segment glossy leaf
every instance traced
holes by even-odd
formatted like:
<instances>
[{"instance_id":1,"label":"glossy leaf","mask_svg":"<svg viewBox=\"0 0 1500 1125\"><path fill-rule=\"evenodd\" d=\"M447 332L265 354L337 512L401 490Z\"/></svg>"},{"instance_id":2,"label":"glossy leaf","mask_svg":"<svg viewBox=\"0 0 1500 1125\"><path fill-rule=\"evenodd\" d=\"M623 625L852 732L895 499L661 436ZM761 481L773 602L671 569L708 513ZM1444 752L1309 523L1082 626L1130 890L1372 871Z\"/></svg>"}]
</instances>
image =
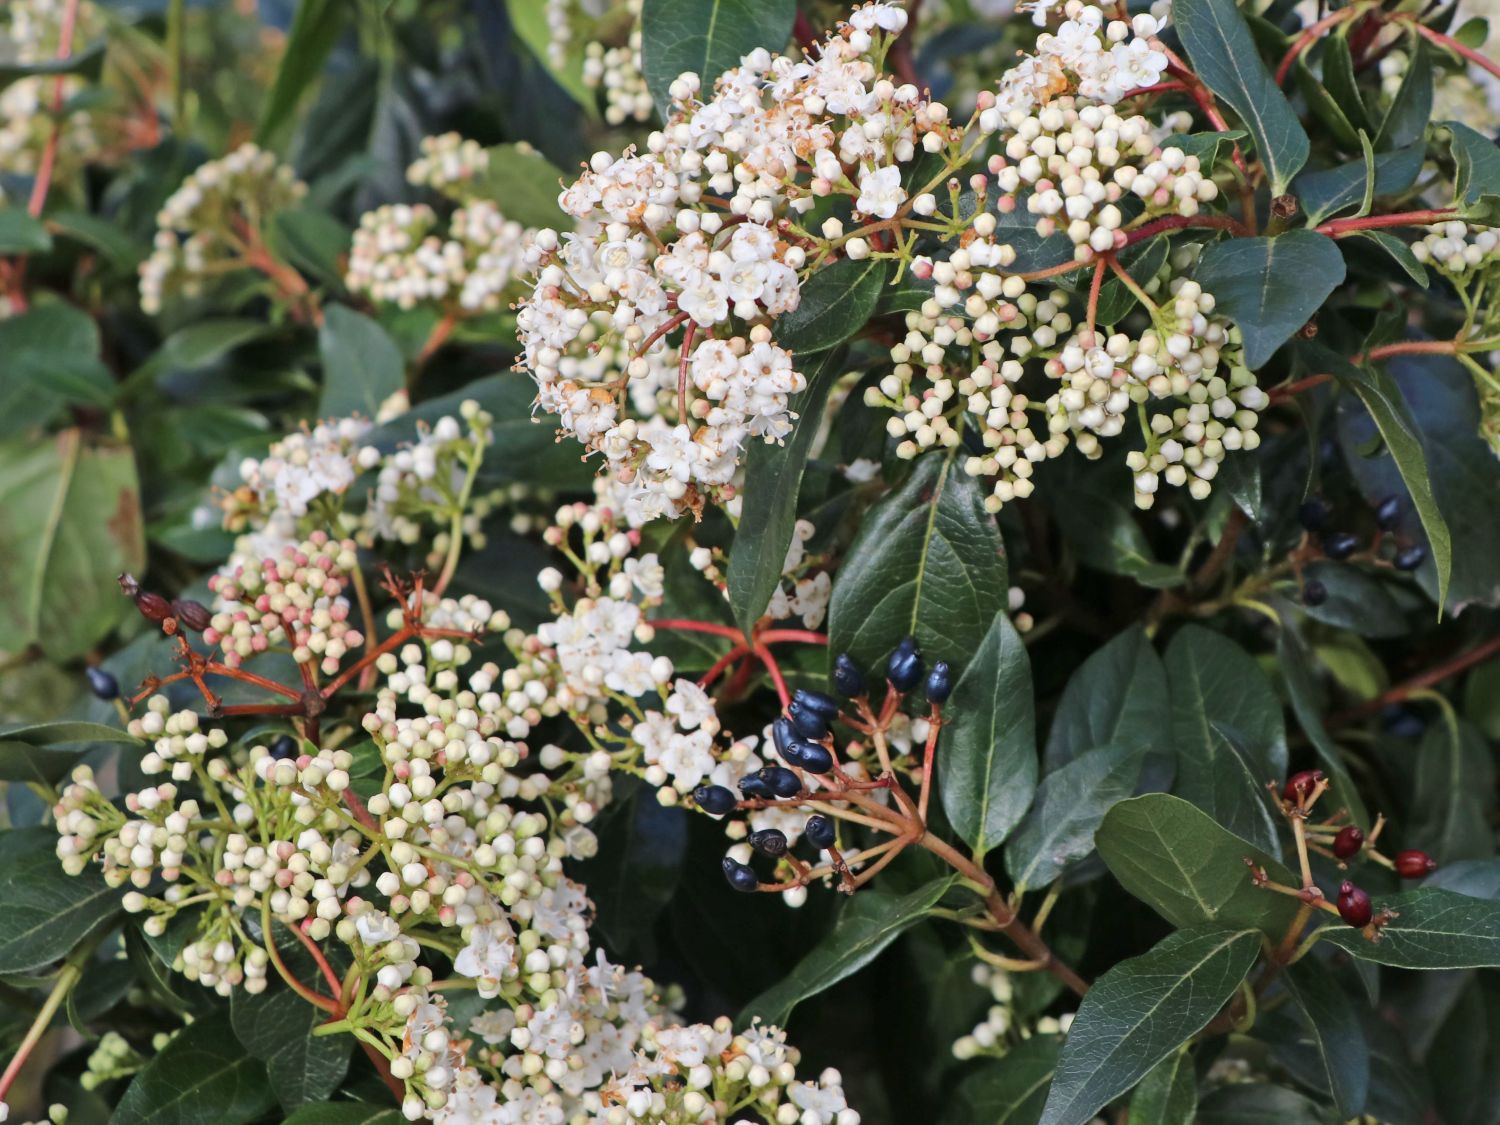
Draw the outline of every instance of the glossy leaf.
<instances>
[{"instance_id":1,"label":"glossy leaf","mask_svg":"<svg viewBox=\"0 0 1500 1125\"><path fill-rule=\"evenodd\" d=\"M699 75L705 89L710 89L717 76L738 65L742 56L760 47L779 52L790 39L795 10L795 0L646 0L641 13L642 70L662 118L668 117L670 101L667 88L685 71Z\"/></svg>"},{"instance_id":2,"label":"glossy leaf","mask_svg":"<svg viewBox=\"0 0 1500 1125\"><path fill-rule=\"evenodd\" d=\"M1197 1078L1190 1050L1180 1050L1156 1065L1140 1082L1131 1095L1126 1125L1193 1125L1197 1106Z\"/></svg>"},{"instance_id":3,"label":"glossy leaf","mask_svg":"<svg viewBox=\"0 0 1500 1125\"><path fill-rule=\"evenodd\" d=\"M184 1027L132 1080L111 1118L112 1125L245 1125L270 1112L275 1104L263 1064L243 1049L232 1032L228 1011L221 1011Z\"/></svg>"},{"instance_id":4,"label":"glossy leaf","mask_svg":"<svg viewBox=\"0 0 1500 1125\"><path fill-rule=\"evenodd\" d=\"M319 417L341 417L354 414L373 420L384 400L405 386L405 367L398 347L375 321L345 306L335 304L326 308L324 321L319 330L319 349L323 366L323 387L319 407Z\"/></svg>"},{"instance_id":5,"label":"glossy leaf","mask_svg":"<svg viewBox=\"0 0 1500 1125\"><path fill-rule=\"evenodd\" d=\"M1027 651L1006 612L996 614L982 643L956 685L948 708L954 717L937 752L937 780L943 808L955 832L979 854L1003 842L1028 809L1036 786L1037 766L1032 685Z\"/></svg>"},{"instance_id":6,"label":"glossy leaf","mask_svg":"<svg viewBox=\"0 0 1500 1125\"><path fill-rule=\"evenodd\" d=\"M1326 1125L1326 1116L1319 1105L1296 1091L1266 1082L1247 1082L1224 1086L1212 1092L1199 1105L1198 1125Z\"/></svg>"},{"instance_id":7,"label":"glossy leaf","mask_svg":"<svg viewBox=\"0 0 1500 1125\"><path fill-rule=\"evenodd\" d=\"M1173 23L1197 75L1240 116L1252 138L1258 155L1270 173L1272 194L1283 194L1307 160L1311 144L1290 104L1264 65L1246 23L1233 0L1186 0L1173 10Z\"/></svg>"},{"instance_id":8,"label":"glossy leaf","mask_svg":"<svg viewBox=\"0 0 1500 1125\"><path fill-rule=\"evenodd\" d=\"M1038 1035L1024 1040L1000 1059L986 1062L982 1068L967 1075L954 1091L953 1104L941 1120L943 1125L1034 1125L1039 1120L1062 1047L1057 1036Z\"/></svg>"},{"instance_id":9,"label":"glossy leaf","mask_svg":"<svg viewBox=\"0 0 1500 1125\"><path fill-rule=\"evenodd\" d=\"M1068 865L1092 853L1094 833L1110 807L1134 793L1147 747L1140 743L1119 743L1085 751L1042 780L1031 808L1006 846L1006 867L1019 891L1041 889L1056 880Z\"/></svg>"},{"instance_id":10,"label":"glossy leaf","mask_svg":"<svg viewBox=\"0 0 1500 1125\"><path fill-rule=\"evenodd\" d=\"M0 207L0 254L10 255L15 254L44 253L52 248L52 239L44 224L18 206Z\"/></svg>"},{"instance_id":11,"label":"glossy leaf","mask_svg":"<svg viewBox=\"0 0 1500 1125\"><path fill-rule=\"evenodd\" d=\"M1364 197L1369 181L1369 169L1362 158L1329 169L1299 174L1294 186L1309 226L1315 226L1344 210L1358 205ZM1425 148L1419 144L1413 144L1376 157L1373 190L1375 197L1400 194L1408 189L1421 171Z\"/></svg>"},{"instance_id":12,"label":"glossy leaf","mask_svg":"<svg viewBox=\"0 0 1500 1125\"><path fill-rule=\"evenodd\" d=\"M740 1016L740 1024L748 1024L754 1016L772 1024L783 1025L799 1003L821 992L863 968L881 954L900 934L925 918L954 882L950 877L930 883L904 895L873 889L854 896L843 908L833 928L820 943L808 952L782 980L750 1002Z\"/></svg>"},{"instance_id":13,"label":"glossy leaf","mask_svg":"<svg viewBox=\"0 0 1500 1125\"><path fill-rule=\"evenodd\" d=\"M1159 1063L1205 1026L1238 989L1260 950L1260 935L1256 931L1204 924L1170 935L1145 954L1121 962L1097 980L1083 1000L1071 1026L1041 1119L1041 1125L1083 1125L1112 1099L1130 1089Z\"/></svg>"},{"instance_id":14,"label":"glossy leaf","mask_svg":"<svg viewBox=\"0 0 1500 1125\"><path fill-rule=\"evenodd\" d=\"M1285 776L1287 749L1279 700L1252 657L1232 641L1201 626L1188 625L1175 635L1164 657L1171 694L1171 732L1178 753L1175 792L1204 810L1225 828L1275 855L1278 851L1276 825L1267 808L1265 785Z\"/></svg>"},{"instance_id":15,"label":"glossy leaf","mask_svg":"<svg viewBox=\"0 0 1500 1125\"><path fill-rule=\"evenodd\" d=\"M90 744L103 743L140 744L139 740L120 729L87 722L56 722L31 725L0 731L0 780L54 784L66 776L87 751Z\"/></svg>"},{"instance_id":16,"label":"glossy leaf","mask_svg":"<svg viewBox=\"0 0 1500 1125\"><path fill-rule=\"evenodd\" d=\"M1253 370L1262 367L1276 351L1315 315L1329 295L1346 277L1344 259L1333 240L1310 230L1292 230L1277 236L1231 239L1213 244L1204 251L1196 275L1197 281L1216 298L1218 311L1237 322L1243 334L1246 364Z\"/></svg>"},{"instance_id":17,"label":"glossy leaf","mask_svg":"<svg viewBox=\"0 0 1500 1125\"><path fill-rule=\"evenodd\" d=\"M1323 720L1325 701L1305 644L1287 614L1283 612L1283 625L1277 648L1282 678L1294 715L1318 756L1318 763L1328 776L1334 798L1349 811L1354 823L1368 828L1371 822L1363 800L1345 765L1341 751L1328 733Z\"/></svg>"},{"instance_id":18,"label":"glossy leaf","mask_svg":"<svg viewBox=\"0 0 1500 1125\"><path fill-rule=\"evenodd\" d=\"M573 228L573 218L561 209L558 198L568 177L541 154L528 146L502 143L488 149L489 167L474 189L481 198L492 198L500 201L505 217L527 226L569 230Z\"/></svg>"},{"instance_id":19,"label":"glossy leaf","mask_svg":"<svg viewBox=\"0 0 1500 1125\"><path fill-rule=\"evenodd\" d=\"M0 834L0 899L6 906L0 913L0 973L17 973L37 969L65 956L82 939L117 911L121 892L106 886L100 868L91 865L78 877L66 875L56 855L57 833L51 826L13 829Z\"/></svg>"},{"instance_id":20,"label":"glossy leaf","mask_svg":"<svg viewBox=\"0 0 1500 1125\"><path fill-rule=\"evenodd\" d=\"M727 576L729 598L737 622L747 637L766 609L780 581L796 523L801 485L811 448L821 426L823 409L831 388L844 372L844 356L840 351L827 352L802 368L808 387L791 401L790 409L797 417L793 433L778 445L753 440L746 455L744 499Z\"/></svg>"},{"instance_id":21,"label":"glossy leaf","mask_svg":"<svg viewBox=\"0 0 1500 1125\"><path fill-rule=\"evenodd\" d=\"M1475 898L1440 889L1423 887L1391 896L1375 896L1375 910L1395 910L1399 916L1381 928L1379 941L1371 942L1359 930L1340 924L1330 924L1320 931L1321 939L1339 946L1361 959L1405 969L1500 968L1500 902Z\"/></svg>"},{"instance_id":22,"label":"glossy leaf","mask_svg":"<svg viewBox=\"0 0 1500 1125\"><path fill-rule=\"evenodd\" d=\"M300 0L275 79L265 101L256 129L255 140L264 147L280 148L291 132L298 106L307 90L318 79L352 9L337 0Z\"/></svg>"},{"instance_id":23,"label":"glossy leaf","mask_svg":"<svg viewBox=\"0 0 1500 1125\"><path fill-rule=\"evenodd\" d=\"M1316 1045L1341 1117L1345 1119L1357 1117L1364 1111L1370 1076L1370 1053L1358 1012L1327 966L1312 957L1305 957L1285 968L1286 985L1302 1015L1304 1025Z\"/></svg>"},{"instance_id":24,"label":"glossy leaf","mask_svg":"<svg viewBox=\"0 0 1500 1125\"><path fill-rule=\"evenodd\" d=\"M85 445L81 430L69 429L47 441L0 443L0 558L5 558L8 596L0 600L0 650L17 652L37 643L52 659L67 660L83 654L105 636L132 606L119 592L115 577L123 572L140 570L145 560L135 462L130 448Z\"/></svg>"},{"instance_id":25,"label":"glossy leaf","mask_svg":"<svg viewBox=\"0 0 1500 1125\"><path fill-rule=\"evenodd\" d=\"M1492 140L1465 124L1455 121L1444 121L1441 126L1448 131L1452 155L1456 166L1456 195L1459 201L1470 206L1478 205L1485 197L1500 196L1500 150Z\"/></svg>"},{"instance_id":26,"label":"glossy leaf","mask_svg":"<svg viewBox=\"0 0 1500 1125\"><path fill-rule=\"evenodd\" d=\"M1424 40L1417 39L1400 86L1392 99L1375 141L1376 148L1384 149L1409 145L1422 139L1432 115L1434 92L1434 84L1430 52Z\"/></svg>"},{"instance_id":27,"label":"glossy leaf","mask_svg":"<svg viewBox=\"0 0 1500 1125\"><path fill-rule=\"evenodd\" d=\"M1047 769L1052 772L1090 748L1111 744L1146 743L1154 752L1171 751L1170 735L1161 720L1170 707L1165 667L1143 628L1135 627L1121 633L1088 657L1069 679L1056 708L1044 755Z\"/></svg>"},{"instance_id":28,"label":"glossy leaf","mask_svg":"<svg viewBox=\"0 0 1500 1125\"><path fill-rule=\"evenodd\" d=\"M869 511L839 571L830 602L830 652L848 652L867 669L883 668L883 660L904 635L915 635L929 664L941 658L963 672L996 616L1007 604L1006 562L1001 537L993 517L984 510L981 486L949 457L935 454L918 459L907 481Z\"/></svg>"},{"instance_id":29,"label":"glossy leaf","mask_svg":"<svg viewBox=\"0 0 1500 1125\"><path fill-rule=\"evenodd\" d=\"M1154 556L1133 509L1108 497L1079 490L1068 496L1066 502L1055 506L1053 514L1063 535L1084 565L1109 573L1128 577L1148 588L1168 589L1183 585L1185 577L1179 568L1160 562Z\"/></svg>"},{"instance_id":30,"label":"glossy leaf","mask_svg":"<svg viewBox=\"0 0 1500 1125\"><path fill-rule=\"evenodd\" d=\"M1226 830L1188 801L1165 794L1149 794L1117 803L1105 817L1094 839L1101 856L1123 887L1175 925L1188 926L1206 920L1222 925L1255 927L1278 939L1286 930L1296 909L1288 898L1254 886L1246 859L1265 869L1272 879L1290 885L1294 878L1282 864Z\"/></svg>"},{"instance_id":31,"label":"glossy leaf","mask_svg":"<svg viewBox=\"0 0 1500 1125\"><path fill-rule=\"evenodd\" d=\"M1410 812L1410 844L1428 851L1442 866L1458 860L1487 858L1495 854L1495 837L1489 821L1495 806L1495 764L1489 747L1474 726L1462 721L1451 727L1447 722L1434 722L1428 729L1417 753L1415 785Z\"/></svg>"},{"instance_id":32,"label":"glossy leaf","mask_svg":"<svg viewBox=\"0 0 1500 1125\"><path fill-rule=\"evenodd\" d=\"M800 356L834 347L857 333L872 315L880 299L888 271L886 260L870 258L863 261L844 259L819 269L802 287L798 307L776 319L775 338L780 345Z\"/></svg>"}]
</instances>

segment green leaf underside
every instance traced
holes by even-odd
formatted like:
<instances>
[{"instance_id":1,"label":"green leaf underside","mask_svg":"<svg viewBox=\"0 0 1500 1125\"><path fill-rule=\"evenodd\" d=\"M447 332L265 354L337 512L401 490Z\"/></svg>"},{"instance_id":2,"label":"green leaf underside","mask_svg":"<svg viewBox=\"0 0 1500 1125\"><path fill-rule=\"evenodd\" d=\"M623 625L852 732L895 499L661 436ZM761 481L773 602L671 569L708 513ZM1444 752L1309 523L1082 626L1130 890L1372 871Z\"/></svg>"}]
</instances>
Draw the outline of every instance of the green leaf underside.
<instances>
[{"instance_id":1,"label":"green leaf underside","mask_svg":"<svg viewBox=\"0 0 1500 1125\"><path fill-rule=\"evenodd\" d=\"M1153 1067L1204 1027L1242 983L1261 946L1259 932L1202 925L1167 936L1148 953L1121 962L1094 983L1081 1005L1071 1027L1041 1119L1041 1125L1084 1125L1110 1100L1133 1087Z\"/></svg>"}]
</instances>

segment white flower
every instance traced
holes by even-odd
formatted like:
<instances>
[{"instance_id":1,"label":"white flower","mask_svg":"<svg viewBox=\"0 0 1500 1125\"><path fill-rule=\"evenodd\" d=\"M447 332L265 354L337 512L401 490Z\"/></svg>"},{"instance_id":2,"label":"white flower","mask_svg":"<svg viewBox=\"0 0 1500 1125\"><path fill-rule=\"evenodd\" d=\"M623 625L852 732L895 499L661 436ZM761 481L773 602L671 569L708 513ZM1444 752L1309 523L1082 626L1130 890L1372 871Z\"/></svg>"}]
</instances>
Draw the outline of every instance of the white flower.
<instances>
[{"instance_id":1,"label":"white flower","mask_svg":"<svg viewBox=\"0 0 1500 1125\"><path fill-rule=\"evenodd\" d=\"M860 177L860 193L855 204L856 208L864 214L881 219L892 219L906 198L906 193L901 184L901 171L899 167L893 165L873 170L862 170Z\"/></svg>"},{"instance_id":2,"label":"white flower","mask_svg":"<svg viewBox=\"0 0 1500 1125\"><path fill-rule=\"evenodd\" d=\"M475 926L471 932L469 943L454 960L454 971L479 981L478 992L480 996L488 998L498 994L500 982L512 969L516 952L514 933L508 923L501 919L492 922Z\"/></svg>"}]
</instances>

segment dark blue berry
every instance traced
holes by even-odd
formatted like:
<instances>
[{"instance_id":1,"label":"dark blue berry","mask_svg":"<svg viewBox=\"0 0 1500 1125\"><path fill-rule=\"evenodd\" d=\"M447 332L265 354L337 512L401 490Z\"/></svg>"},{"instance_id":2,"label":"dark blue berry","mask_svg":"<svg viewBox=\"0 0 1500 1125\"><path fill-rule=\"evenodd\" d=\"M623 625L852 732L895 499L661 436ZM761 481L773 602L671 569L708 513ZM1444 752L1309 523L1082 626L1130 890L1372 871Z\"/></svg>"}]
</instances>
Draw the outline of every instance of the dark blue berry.
<instances>
[{"instance_id":1,"label":"dark blue berry","mask_svg":"<svg viewBox=\"0 0 1500 1125\"><path fill-rule=\"evenodd\" d=\"M120 693L118 683L115 677L104 669L96 666L89 666L84 670L91 692L100 699L108 701L118 698Z\"/></svg>"},{"instance_id":2,"label":"dark blue berry","mask_svg":"<svg viewBox=\"0 0 1500 1125\"><path fill-rule=\"evenodd\" d=\"M1401 549L1394 558L1394 565L1398 570L1407 571L1412 571L1420 567L1427 557L1426 548L1418 544Z\"/></svg>"},{"instance_id":3,"label":"dark blue berry","mask_svg":"<svg viewBox=\"0 0 1500 1125\"><path fill-rule=\"evenodd\" d=\"M787 837L780 829L768 828L749 833L748 841L753 849L760 854L775 858L785 855L788 849Z\"/></svg>"},{"instance_id":4,"label":"dark blue berry","mask_svg":"<svg viewBox=\"0 0 1500 1125\"><path fill-rule=\"evenodd\" d=\"M1311 497L1302 503L1298 511L1298 518L1301 525L1306 531L1314 533L1321 531L1326 526L1331 510L1326 501L1320 497Z\"/></svg>"},{"instance_id":5,"label":"dark blue berry","mask_svg":"<svg viewBox=\"0 0 1500 1125\"><path fill-rule=\"evenodd\" d=\"M1377 524L1383 530L1392 530L1398 523L1401 512L1401 501L1399 495L1391 495L1382 500L1375 509L1375 516Z\"/></svg>"},{"instance_id":6,"label":"dark blue berry","mask_svg":"<svg viewBox=\"0 0 1500 1125\"><path fill-rule=\"evenodd\" d=\"M758 773L746 776L738 782L738 787L744 798L751 799L771 799L773 795L771 788L765 779Z\"/></svg>"},{"instance_id":7,"label":"dark blue berry","mask_svg":"<svg viewBox=\"0 0 1500 1125\"><path fill-rule=\"evenodd\" d=\"M864 696L867 692L867 685L864 673L861 669L847 653L841 653L835 658L832 680L836 691L845 697L852 698Z\"/></svg>"},{"instance_id":8,"label":"dark blue berry","mask_svg":"<svg viewBox=\"0 0 1500 1125\"><path fill-rule=\"evenodd\" d=\"M773 743L777 751L782 757L786 757L788 746L797 741L797 733L791 719L784 716L778 716L771 724Z\"/></svg>"},{"instance_id":9,"label":"dark blue berry","mask_svg":"<svg viewBox=\"0 0 1500 1125\"><path fill-rule=\"evenodd\" d=\"M946 702L951 694L953 685L951 670L949 664L943 660L934 664L927 677L926 694L929 702L940 705Z\"/></svg>"},{"instance_id":10,"label":"dark blue berry","mask_svg":"<svg viewBox=\"0 0 1500 1125\"><path fill-rule=\"evenodd\" d=\"M298 740L290 734L280 734L272 742L269 749L271 757L276 760L294 759L298 754Z\"/></svg>"},{"instance_id":11,"label":"dark blue berry","mask_svg":"<svg viewBox=\"0 0 1500 1125\"><path fill-rule=\"evenodd\" d=\"M839 715L839 704L833 697L821 692L803 689L798 689L793 696L793 703L799 704L802 708L820 716L828 723L832 723Z\"/></svg>"},{"instance_id":12,"label":"dark blue berry","mask_svg":"<svg viewBox=\"0 0 1500 1125\"><path fill-rule=\"evenodd\" d=\"M828 733L827 720L820 714L812 710L802 701L793 699L787 708L787 713L798 735L804 738L816 741L826 737Z\"/></svg>"},{"instance_id":13,"label":"dark blue berry","mask_svg":"<svg viewBox=\"0 0 1500 1125\"><path fill-rule=\"evenodd\" d=\"M724 815L733 810L737 802L733 792L724 786L714 785L705 785L694 789L693 798L698 807L706 812L716 816Z\"/></svg>"},{"instance_id":14,"label":"dark blue berry","mask_svg":"<svg viewBox=\"0 0 1500 1125\"><path fill-rule=\"evenodd\" d=\"M833 845L836 838L835 826L829 818L821 815L812 815L807 821L804 827L804 836L815 847L821 850Z\"/></svg>"},{"instance_id":15,"label":"dark blue berry","mask_svg":"<svg viewBox=\"0 0 1500 1125\"><path fill-rule=\"evenodd\" d=\"M722 862L722 868L726 878L732 888L738 891L748 893L756 891L759 885L759 880L751 868L738 862L732 858L726 856Z\"/></svg>"},{"instance_id":16,"label":"dark blue berry","mask_svg":"<svg viewBox=\"0 0 1500 1125\"><path fill-rule=\"evenodd\" d=\"M833 768L832 753L820 744L808 742L797 742L795 751L797 760L793 761L790 756L784 755L790 763L814 774L825 774Z\"/></svg>"},{"instance_id":17,"label":"dark blue berry","mask_svg":"<svg viewBox=\"0 0 1500 1125\"><path fill-rule=\"evenodd\" d=\"M1326 586L1321 580L1309 578L1304 582L1301 598L1303 604L1309 606L1317 606L1322 604L1326 601L1328 594Z\"/></svg>"},{"instance_id":18,"label":"dark blue berry","mask_svg":"<svg viewBox=\"0 0 1500 1125\"><path fill-rule=\"evenodd\" d=\"M758 771L756 775L766 786L769 792L776 797L787 798L797 795L802 790L802 782L798 775L791 770L781 766L767 766ZM741 787L743 792L743 781Z\"/></svg>"},{"instance_id":19,"label":"dark blue berry","mask_svg":"<svg viewBox=\"0 0 1500 1125\"><path fill-rule=\"evenodd\" d=\"M887 677L892 685L900 692L908 692L914 689L922 679L923 662L916 638L908 636L900 642L889 658L887 669Z\"/></svg>"},{"instance_id":20,"label":"dark blue berry","mask_svg":"<svg viewBox=\"0 0 1500 1125\"><path fill-rule=\"evenodd\" d=\"M1333 560L1346 560L1361 546L1358 537L1350 533L1344 532L1338 532L1325 537L1322 542L1322 548L1325 555Z\"/></svg>"},{"instance_id":21,"label":"dark blue berry","mask_svg":"<svg viewBox=\"0 0 1500 1125\"><path fill-rule=\"evenodd\" d=\"M1421 737L1425 732L1426 724L1421 714L1413 708L1399 704L1391 704L1381 712L1381 722L1383 730L1392 737L1413 738Z\"/></svg>"}]
</instances>

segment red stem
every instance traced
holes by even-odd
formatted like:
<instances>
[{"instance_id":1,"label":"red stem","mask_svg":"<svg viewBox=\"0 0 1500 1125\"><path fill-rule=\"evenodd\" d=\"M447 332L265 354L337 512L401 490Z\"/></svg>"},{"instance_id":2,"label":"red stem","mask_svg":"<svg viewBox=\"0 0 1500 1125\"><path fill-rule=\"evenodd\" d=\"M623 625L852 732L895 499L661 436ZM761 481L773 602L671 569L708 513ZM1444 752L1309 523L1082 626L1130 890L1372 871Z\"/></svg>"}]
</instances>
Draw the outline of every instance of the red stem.
<instances>
[{"instance_id":1,"label":"red stem","mask_svg":"<svg viewBox=\"0 0 1500 1125\"><path fill-rule=\"evenodd\" d=\"M828 646L829 640L826 634L806 630L786 629L769 629L759 634L759 640L763 643L796 642Z\"/></svg>"},{"instance_id":2,"label":"red stem","mask_svg":"<svg viewBox=\"0 0 1500 1125\"><path fill-rule=\"evenodd\" d=\"M1413 225L1428 225L1446 220L1456 213L1452 208L1435 209L1393 213L1382 215L1334 220L1315 228L1317 232L1335 238L1356 231Z\"/></svg>"},{"instance_id":3,"label":"red stem","mask_svg":"<svg viewBox=\"0 0 1500 1125\"><path fill-rule=\"evenodd\" d=\"M666 619L648 619L648 623L655 628L680 631L708 633L730 639L742 645L747 643L742 633L733 627L690 619L664 618Z\"/></svg>"},{"instance_id":4,"label":"red stem","mask_svg":"<svg viewBox=\"0 0 1500 1125\"><path fill-rule=\"evenodd\" d=\"M50 110L55 118L38 167L27 211L34 218L40 216L45 206L53 175L62 126L61 114L66 75L60 73L54 80ZM71 57L79 0L67 0L60 24L60 39L55 58L61 63Z\"/></svg>"},{"instance_id":5,"label":"red stem","mask_svg":"<svg viewBox=\"0 0 1500 1125\"><path fill-rule=\"evenodd\" d=\"M1500 633L1492 638L1430 670L1393 687L1372 699L1329 718L1330 725L1337 725L1377 713L1388 705L1404 701L1413 694L1426 689L1473 666L1500 652Z\"/></svg>"},{"instance_id":6,"label":"red stem","mask_svg":"<svg viewBox=\"0 0 1500 1125\"><path fill-rule=\"evenodd\" d=\"M1451 37L1436 31L1414 20L1410 20L1418 33L1432 42L1459 55L1466 60L1479 66L1496 77L1500 77L1500 64L1480 53L1468 47Z\"/></svg>"},{"instance_id":7,"label":"red stem","mask_svg":"<svg viewBox=\"0 0 1500 1125\"><path fill-rule=\"evenodd\" d=\"M1242 236L1249 233L1243 223L1228 216L1200 215L1191 217L1174 215L1162 218L1146 224L1127 234L1125 246L1132 245L1148 239L1164 231L1196 227L1226 229Z\"/></svg>"},{"instance_id":8,"label":"red stem","mask_svg":"<svg viewBox=\"0 0 1500 1125\"><path fill-rule=\"evenodd\" d=\"M1090 290L1087 308L1087 329L1091 334L1094 330L1097 318L1097 311L1103 280L1107 265L1112 261L1112 255L1107 254L1100 257L1094 272Z\"/></svg>"},{"instance_id":9,"label":"red stem","mask_svg":"<svg viewBox=\"0 0 1500 1125\"><path fill-rule=\"evenodd\" d=\"M318 945L303 931L301 923L291 923L288 927L299 940L318 966L326 981L331 985L335 998L342 995L342 982L334 972Z\"/></svg>"},{"instance_id":10,"label":"red stem","mask_svg":"<svg viewBox=\"0 0 1500 1125\"><path fill-rule=\"evenodd\" d=\"M698 684L700 688L707 688L728 667L737 660L741 659L750 654L750 650L746 646L741 645L733 648L712 665L699 680Z\"/></svg>"},{"instance_id":11,"label":"red stem","mask_svg":"<svg viewBox=\"0 0 1500 1125\"><path fill-rule=\"evenodd\" d=\"M761 661L771 676L783 707L787 706L790 700L790 696L778 664L769 650L763 645L757 645L754 650L755 654Z\"/></svg>"},{"instance_id":12,"label":"red stem","mask_svg":"<svg viewBox=\"0 0 1500 1125\"><path fill-rule=\"evenodd\" d=\"M1350 7L1338 11L1318 21L1304 30L1284 56L1276 71L1275 80L1278 86L1283 84L1297 58L1319 38L1324 31L1355 16L1359 12L1358 8Z\"/></svg>"}]
</instances>

